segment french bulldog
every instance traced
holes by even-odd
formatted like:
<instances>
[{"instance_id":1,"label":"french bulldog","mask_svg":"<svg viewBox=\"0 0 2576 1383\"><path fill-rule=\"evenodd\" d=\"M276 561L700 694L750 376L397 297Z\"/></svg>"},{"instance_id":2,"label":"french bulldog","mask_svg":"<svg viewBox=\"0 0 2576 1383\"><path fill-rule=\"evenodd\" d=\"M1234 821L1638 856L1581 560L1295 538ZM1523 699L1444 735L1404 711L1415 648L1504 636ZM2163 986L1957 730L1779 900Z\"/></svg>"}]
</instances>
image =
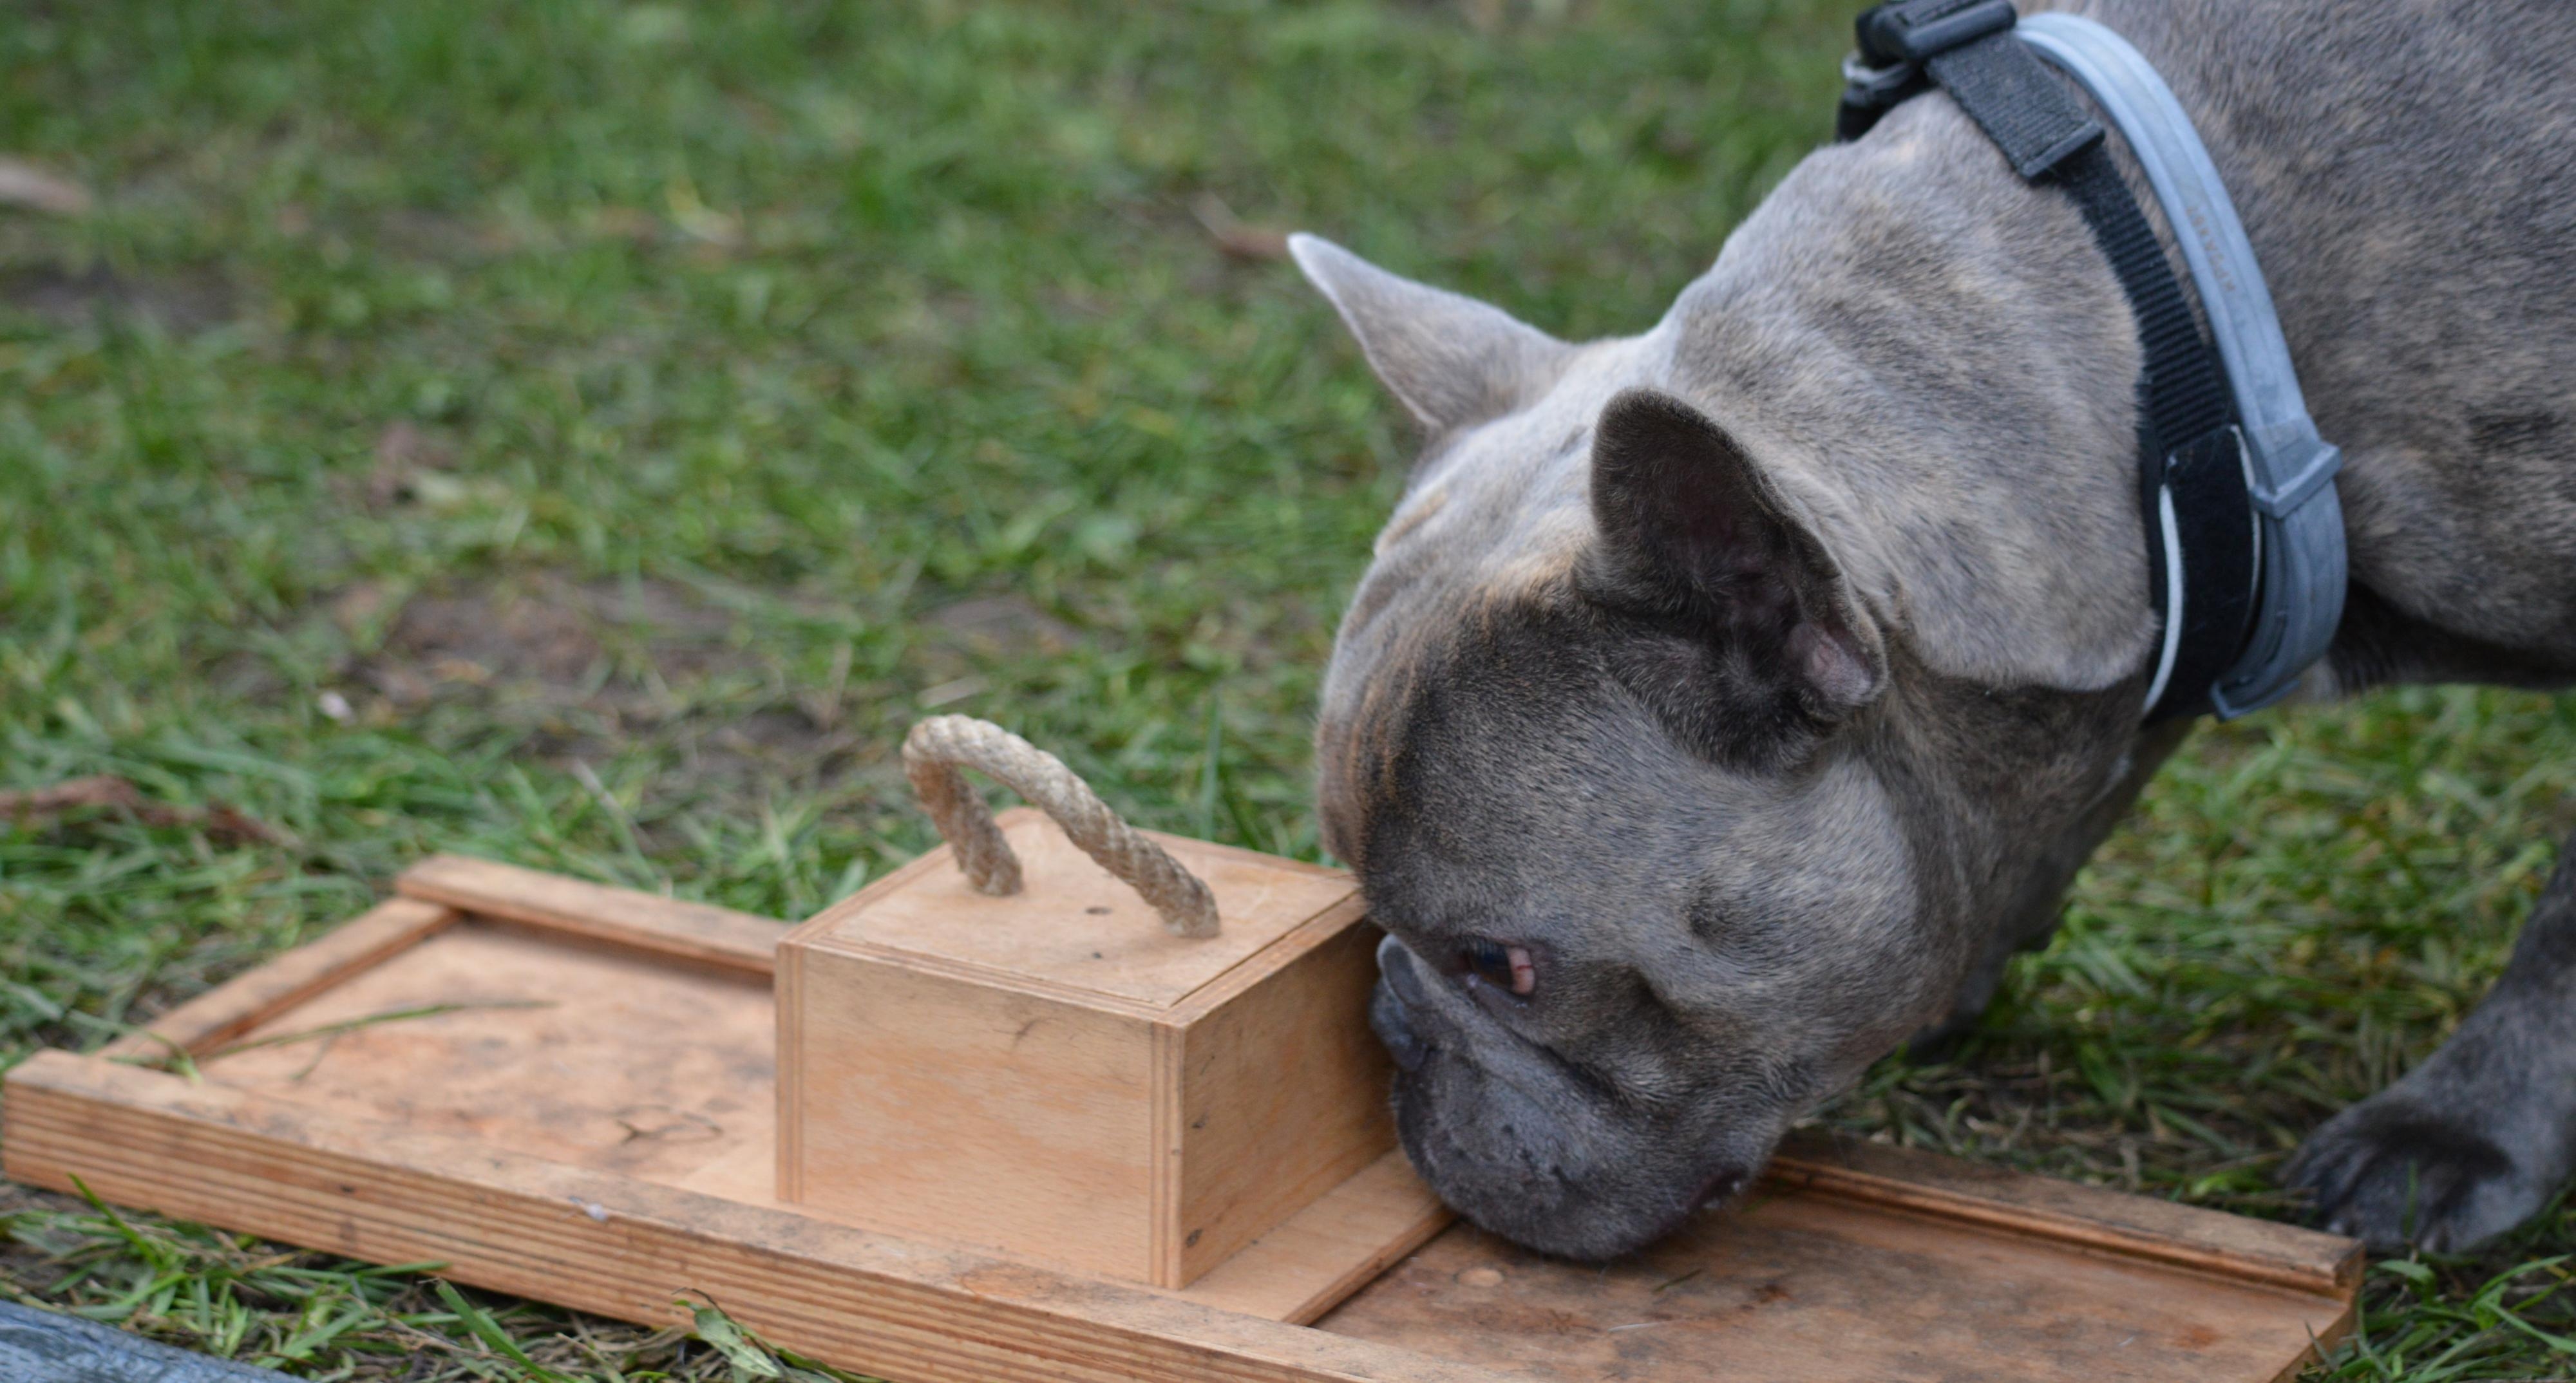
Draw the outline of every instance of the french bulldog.
<instances>
[{"instance_id":1,"label":"french bulldog","mask_svg":"<svg viewBox=\"0 0 2576 1383\"><path fill-rule=\"evenodd\" d=\"M1401 278L1309 235L1291 250L1428 440L1337 633L1315 739L1321 828L1387 931L1371 1021L1395 1057L1400 1141L1427 1182L1475 1223L1535 1249L1587 1260L1623 1254L1749 1184L1783 1132L1912 1035L1974 1021L2011 955L2052 930L2065 887L2187 727L2141 728L2156 640L2134 447L2141 352L2129 303L2068 196L2024 183L1946 95L1903 103L1864 138L1807 156L1642 335L1569 344L1485 304ZM2470 680L2554 688L2576 679L2576 24L2551 0L2442 5L2311 0L2093 0L2072 4L2141 48L2192 112L2261 260L2320 431L2340 446L2351 585L2339 634L2305 691L2330 697L2389 682ZM2470 1246L2529 1217L2576 1168L2576 849L2566 851L2494 992L2436 1056L2314 1132L2287 1171L2329 1226L2381 1245Z\"/></svg>"}]
</instances>

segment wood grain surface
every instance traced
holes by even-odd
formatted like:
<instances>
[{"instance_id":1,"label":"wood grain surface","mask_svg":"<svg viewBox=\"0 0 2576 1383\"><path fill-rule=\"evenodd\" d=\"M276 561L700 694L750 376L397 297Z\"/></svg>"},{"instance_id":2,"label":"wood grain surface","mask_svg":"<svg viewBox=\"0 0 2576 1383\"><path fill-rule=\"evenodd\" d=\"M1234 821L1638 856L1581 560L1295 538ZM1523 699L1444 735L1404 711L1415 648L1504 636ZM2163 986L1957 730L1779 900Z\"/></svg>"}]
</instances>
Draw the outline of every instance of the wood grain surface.
<instances>
[{"instance_id":1,"label":"wood grain surface","mask_svg":"<svg viewBox=\"0 0 2576 1383\"><path fill-rule=\"evenodd\" d=\"M1792 1138L1775 1158L1766 1178L1772 1191L1855 1201L2051 1240L2073 1247L2204 1271L2230 1279L2319 1294L2348 1296L2358 1289L2365 1256L2358 1242L2341 1236L2026 1174L1919 1151L1807 1134Z\"/></svg>"},{"instance_id":2,"label":"wood grain surface","mask_svg":"<svg viewBox=\"0 0 2576 1383\"><path fill-rule=\"evenodd\" d=\"M207 1081L359 1118L455 1135L548 1160L668 1181L685 1177L746 1140L767 1144L773 1115L771 999L767 985L742 973L605 945L586 938L469 919L247 1031L230 1050L199 1058Z\"/></svg>"},{"instance_id":3,"label":"wood grain surface","mask_svg":"<svg viewBox=\"0 0 2576 1383\"><path fill-rule=\"evenodd\" d=\"M271 1016L316 995L433 936L455 922L461 914L443 905L397 897L248 973L176 1007L143 1027L110 1043L101 1054L124 1059L166 1058L175 1052L195 1056L237 1038Z\"/></svg>"},{"instance_id":4,"label":"wood grain surface","mask_svg":"<svg viewBox=\"0 0 2576 1383\"><path fill-rule=\"evenodd\" d=\"M1702 1221L1642 1253L1604 1267L1547 1260L1468 1227L1455 1228L1320 1319L1320 1328L1507 1372L1564 1380L1724 1380L1728 1383L2092 1382L2267 1383L2293 1375L2315 1340L2335 1340L2350 1325L2351 1298L2294 1291L2068 1247L2063 1241L1980 1228L1840 1198L1780 1194Z\"/></svg>"}]
</instances>

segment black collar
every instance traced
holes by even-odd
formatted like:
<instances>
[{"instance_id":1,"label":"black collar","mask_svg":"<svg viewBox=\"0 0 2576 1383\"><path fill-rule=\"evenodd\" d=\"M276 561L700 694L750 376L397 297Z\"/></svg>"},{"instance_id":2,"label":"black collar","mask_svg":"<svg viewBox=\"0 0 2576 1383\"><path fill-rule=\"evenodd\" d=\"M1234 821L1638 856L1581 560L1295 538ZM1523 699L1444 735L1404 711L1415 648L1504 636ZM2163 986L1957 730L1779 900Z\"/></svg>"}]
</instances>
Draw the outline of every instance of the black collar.
<instances>
[{"instance_id":1,"label":"black collar","mask_svg":"<svg viewBox=\"0 0 2576 1383\"><path fill-rule=\"evenodd\" d=\"M2331 482L2336 454L2306 433L2319 454L2294 486L2271 485L2271 458L2254 455L2218 354L2203 337L2172 266L2109 153L2106 132L2030 47L2011 34L2018 18L2008 0L1892 0L1862 14L1837 123L1838 139L1858 139L1891 107L1937 85L1997 144L2020 178L2060 187L2075 200L2131 303L2143 349L2138 438L2140 493L2150 556L2152 601L2164 636L2145 714L2148 723L2207 712L2233 716L2279 699L2330 639L2343 597L2342 533ZM2325 513L2295 513L2323 494ZM2286 348L2279 348L2278 370L2288 372Z\"/></svg>"}]
</instances>

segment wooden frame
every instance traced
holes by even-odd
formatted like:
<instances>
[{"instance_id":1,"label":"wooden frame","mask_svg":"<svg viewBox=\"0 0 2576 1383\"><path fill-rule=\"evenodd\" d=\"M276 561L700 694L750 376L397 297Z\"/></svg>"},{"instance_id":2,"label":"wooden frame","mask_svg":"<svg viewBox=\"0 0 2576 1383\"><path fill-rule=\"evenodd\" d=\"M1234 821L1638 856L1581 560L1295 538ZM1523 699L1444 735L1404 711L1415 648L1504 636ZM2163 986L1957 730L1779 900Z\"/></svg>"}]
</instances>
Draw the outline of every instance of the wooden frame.
<instances>
[{"instance_id":1,"label":"wooden frame","mask_svg":"<svg viewBox=\"0 0 2576 1383\"><path fill-rule=\"evenodd\" d=\"M455 1280L651 1324L685 1319L679 1296L702 1292L772 1339L823 1360L901 1380L1359 1380L1436 1383L1473 1378L2072 1378L2281 1379L2349 1326L2362 1257L2351 1240L1891 1149L1809 1142L1784 1155L1755 1204L1625 1264L1599 1270L1539 1260L1425 1210L1421 1239L1290 1302L1279 1288L1301 1243L1333 1236L1331 1196L1182 1292L1118 1283L839 1224L781 1204L722 1167L680 1178L600 1169L314 1100L226 1082L242 1038L436 956L439 946L543 944L583 963L662 966L756 991L778 922L471 861L440 859L403 876L400 898L178 1010L96 1056L43 1052L8 1074L0 1156L13 1179L65 1189L76 1179L107 1199L379 1262L440 1261ZM1429 1205L1398 1161L1355 1177L1349 1195ZM419 1027L552 1020L547 1015L458 1013ZM204 1074L150 1068L175 1048L196 1058ZM370 1050L354 1038L335 1062Z\"/></svg>"}]
</instances>

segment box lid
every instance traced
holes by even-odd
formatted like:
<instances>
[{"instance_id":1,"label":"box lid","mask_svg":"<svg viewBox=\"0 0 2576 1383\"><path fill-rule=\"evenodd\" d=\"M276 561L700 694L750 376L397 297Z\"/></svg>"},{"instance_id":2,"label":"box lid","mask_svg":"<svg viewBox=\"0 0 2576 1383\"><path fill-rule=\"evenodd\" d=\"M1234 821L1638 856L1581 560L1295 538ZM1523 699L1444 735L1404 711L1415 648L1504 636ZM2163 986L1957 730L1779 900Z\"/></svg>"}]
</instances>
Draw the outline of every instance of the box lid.
<instances>
[{"instance_id":1,"label":"box lid","mask_svg":"<svg viewBox=\"0 0 2576 1383\"><path fill-rule=\"evenodd\" d=\"M797 933L797 942L826 949L883 948L1109 995L1156 1007L1170 1007L1357 890L1346 872L1211 843L1148 832L1152 839L1208 885L1217 902L1222 932L1206 940L1173 937L1139 895L1083 854L1042 812L1019 807L1001 814L996 822L1021 862L1025 887L1018 894L996 898L975 892L944 845L820 914Z\"/></svg>"}]
</instances>

